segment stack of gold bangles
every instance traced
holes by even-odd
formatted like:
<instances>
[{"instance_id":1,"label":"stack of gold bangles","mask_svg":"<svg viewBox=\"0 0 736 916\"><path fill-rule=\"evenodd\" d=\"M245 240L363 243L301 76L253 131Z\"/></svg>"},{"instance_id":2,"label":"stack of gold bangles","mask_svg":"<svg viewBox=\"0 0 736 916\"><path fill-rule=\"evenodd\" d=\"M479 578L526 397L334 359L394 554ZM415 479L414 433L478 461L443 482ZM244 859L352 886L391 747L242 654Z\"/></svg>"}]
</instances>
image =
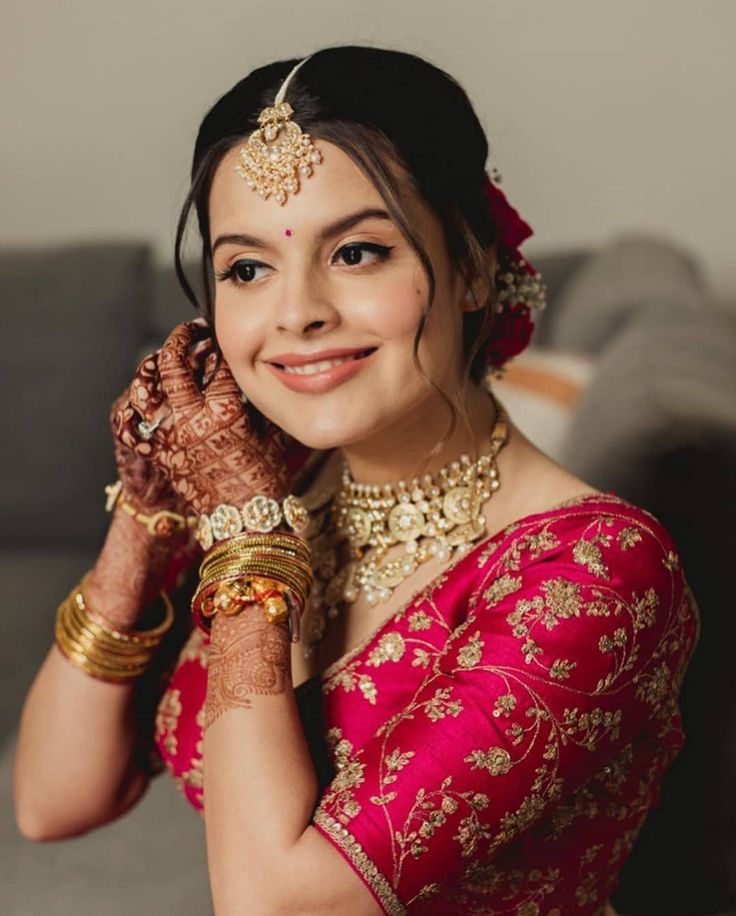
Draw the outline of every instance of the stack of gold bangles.
<instances>
[{"instance_id":1,"label":"stack of gold bangles","mask_svg":"<svg viewBox=\"0 0 736 916\"><path fill-rule=\"evenodd\" d=\"M162 639L172 626L174 619L174 606L164 591L160 593L164 603L165 615L162 622L150 630L138 631L122 631L102 624L91 615L83 594L89 578L88 572L59 606L56 617L55 632L56 641L64 655L72 662L91 676L112 683L125 683L138 677L147 670Z\"/></svg>"},{"instance_id":2,"label":"stack of gold bangles","mask_svg":"<svg viewBox=\"0 0 736 916\"><path fill-rule=\"evenodd\" d=\"M230 616L240 613L248 604L260 604L268 621L275 624L288 619L292 642L297 642L300 637L300 619L313 582L308 543L301 537L286 531L245 532L217 542L206 553L199 571L200 581L192 601L192 609L196 625L208 633L212 617L217 613Z\"/></svg>"}]
</instances>

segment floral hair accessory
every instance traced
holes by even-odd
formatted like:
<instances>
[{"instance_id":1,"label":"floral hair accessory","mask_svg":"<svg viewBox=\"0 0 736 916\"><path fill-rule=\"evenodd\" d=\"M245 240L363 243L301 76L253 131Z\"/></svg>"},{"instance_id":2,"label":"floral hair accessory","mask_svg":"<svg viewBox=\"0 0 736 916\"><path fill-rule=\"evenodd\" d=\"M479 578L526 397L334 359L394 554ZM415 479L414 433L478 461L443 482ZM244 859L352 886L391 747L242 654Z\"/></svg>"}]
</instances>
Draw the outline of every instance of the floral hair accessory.
<instances>
[{"instance_id":1,"label":"floral hair accessory","mask_svg":"<svg viewBox=\"0 0 736 916\"><path fill-rule=\"evenodd\" d=\"M505 195L487 175L485 191L490 212L498 228L499 262L496 273L496 300L494 306L495 316L491 337L484 352L485 360L497 377L502 377L505 366L509 359L519 354L529 344L535 324L532 318L532 310L541 311L546 305L546 288L540 275L518 250L520 245L533 234L533 230L509 203Z\"/></svg>"}]
</instances>

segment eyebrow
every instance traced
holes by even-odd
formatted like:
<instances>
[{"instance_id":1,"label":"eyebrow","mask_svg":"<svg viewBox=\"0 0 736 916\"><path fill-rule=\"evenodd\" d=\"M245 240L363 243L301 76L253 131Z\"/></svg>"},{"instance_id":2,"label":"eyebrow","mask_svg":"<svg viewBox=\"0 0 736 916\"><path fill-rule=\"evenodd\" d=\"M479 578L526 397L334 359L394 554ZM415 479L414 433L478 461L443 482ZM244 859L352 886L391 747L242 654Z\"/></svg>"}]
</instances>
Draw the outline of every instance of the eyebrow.
<instances>
[{"instance_id":1,"label":"eyebrow","mask_svg":"<svg viewBox=\"0 0 736 916\"><path fill-rule=\"evenodd\" d=\"M340 233L348 230L363 221L369 219L380 219L392 221L390 216L386 210L379 208L366 208L344 217L322 228L318 236L318 241L323 242ZM267 242L254 236L239 233L219 235L212 247L212 255L221 245L232 244L243 245L262 249L269 247Z\"/></svg>"}]
</instances>

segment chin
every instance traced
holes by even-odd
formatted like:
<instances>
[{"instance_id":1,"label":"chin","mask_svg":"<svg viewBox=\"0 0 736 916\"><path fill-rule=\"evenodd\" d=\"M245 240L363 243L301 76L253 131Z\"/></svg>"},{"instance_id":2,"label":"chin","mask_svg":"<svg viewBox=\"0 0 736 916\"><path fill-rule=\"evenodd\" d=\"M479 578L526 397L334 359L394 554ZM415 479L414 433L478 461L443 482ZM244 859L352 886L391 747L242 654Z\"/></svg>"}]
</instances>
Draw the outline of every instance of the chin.
<instances>
[{"instance_id":1,"label":"chin","mask_svg":"<svg viewBox=\"0 0 736 916\"><path fill-rule=\"evenodd\" d=\"M358 426L354 421L346 424L344 417L326 416L324 412L311 418L305 411L299 416L285 415L282 404L279 409L268 409L273 406L262 402L249 398L253 406L288 435L310 449L323 450L338 448L359 440L370 434L371 430L362 425Z\"/></svg>"}]
</instances>

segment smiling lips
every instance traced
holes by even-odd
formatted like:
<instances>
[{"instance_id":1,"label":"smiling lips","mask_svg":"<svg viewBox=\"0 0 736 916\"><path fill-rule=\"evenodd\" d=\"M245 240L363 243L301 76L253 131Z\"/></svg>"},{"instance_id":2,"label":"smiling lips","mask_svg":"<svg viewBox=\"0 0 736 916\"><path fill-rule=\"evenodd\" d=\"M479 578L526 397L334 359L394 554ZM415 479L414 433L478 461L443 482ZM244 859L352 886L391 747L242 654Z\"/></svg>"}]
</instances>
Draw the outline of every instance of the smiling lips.
<instances>
[{"instance_id":1,"label":"smiling lips","mask_svg":"<svg viewBox=\"0 0 736 916\"><path fill-rule=\"evenodd\" d=\"M320 393L338 385L355 375L370 359L376 348L358 349L341 348L321 351L309 355L291 353L281 354L267 362L268 367L285 386L294 391L310 393Z\"/></svg>"}]
</instances>

